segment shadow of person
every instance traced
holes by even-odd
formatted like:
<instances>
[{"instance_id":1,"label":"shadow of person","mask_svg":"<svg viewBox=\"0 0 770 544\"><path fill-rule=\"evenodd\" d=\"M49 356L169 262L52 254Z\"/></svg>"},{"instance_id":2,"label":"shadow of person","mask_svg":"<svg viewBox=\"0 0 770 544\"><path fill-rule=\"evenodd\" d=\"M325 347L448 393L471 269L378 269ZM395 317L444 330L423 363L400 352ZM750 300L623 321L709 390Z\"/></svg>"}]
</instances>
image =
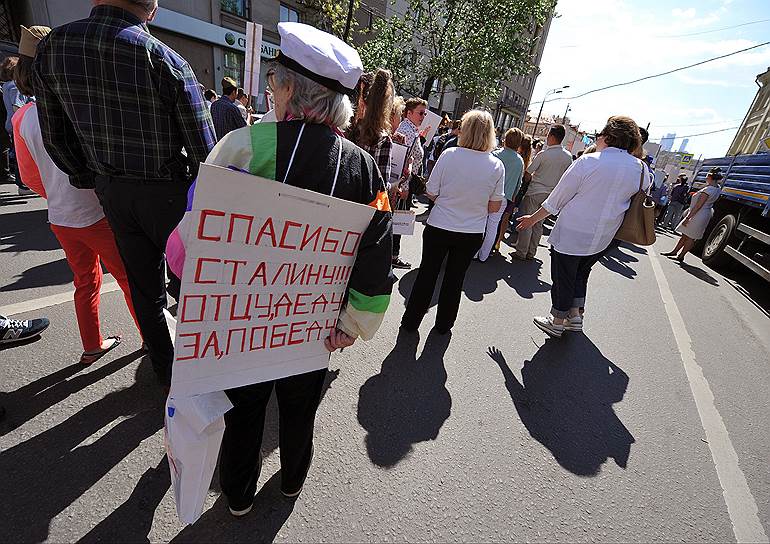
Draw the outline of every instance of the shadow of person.
<instances>
[{"instance_id":1,"label":"shadow of person","mask_svg":"<svg viewBox=\"0 0 770 544\"><path fill-rule=\"evenodd\" d=\"M598 260L601 264L611 271L618 273L632 280L638 273L628 264L638 262L638 258L625 252L621 251L620 247L616 246L607 249L603 256ZM633 246L623 244L623 248L629 249Z\"/></svg>"},{"instance_id":2,"label":"shadow of person","mask_svg":"<svg viewBox=\"0 0 770 544\"><path fill-rule=\"evenodd\" d=\"M701 280L714 286L719 286L719 281L708 273L707 271L699 267L688 264L684 262L679 262L680 267L692 275Z\"/></svg>"},{"instance_id":3,"label":"shadow of person","mask_svg":"<svg viewBox=\"0 0 770 544\"><path fill-rule=\"evenodd\" d=\"M414 284L419 272L419 267L418 267L411 270L398 280L398 288L400 293L404 300L403 304L406 306ZM443 267L436 282L436 286L429 307L433 307L437 305L439 296L439 287L443 281L444 271Z\"/></svg>"},{"instance_id":4,"label":"shadow of person","mask_svg":"<svg viewBox=\"0 0 770 544\"><path fill-rule=\"evenodd\" d=\"M149 359L145 357L137 367L135 381L130 387L115 391L90 404L59 424L5 451L0 454L0 491L4 499L0 502L0 526L5 527L3 540L18 542L40 542L47 539L51 520L73 503L146 439L163 427L163 397L156 383ZM152 518L154 512L148 511L143 514Z\"/></svg>"},{"instance_id":5,"label":"shadow of person","mask_svg":"<svg viewBox=\"0 0 770 544\"><path fill-rule=\"evenodd\" d=\"M14 277L14 281L0 287L0 292L8 292L50 286L67 284L73 282L73 276L72 271L66 259L61 259L30 267Z\"/></svg>"},{"instance_id":6,"label":"shadow of person","mask_svg":"<svg viewBox=\"0 0 770 544\"><path fill-rule=\"evenodd\" d=\"M228 512L227 501L224 496L220 496L215 503L195 524L185 527L170 543L180 543L245 542L272 542L293 511L295 501L283 497L280 493L280 472L271 477L259 490L255 498L252 512L236 520Z\"/></svg>"},{"instance_id":7,"label":"shadow of person","mask_svg":"<svg viewBox=\"0 0 770 544\"><path fill-rule=\"evenodd\" d=\"M534 293L545 292L550 290L551 285L540 279L540 271L543 263L538 259L527 261L520 261L508 262L500 254L492 255L486 262L473 262L468 270L463 288L464 293L471 301L478 302L483 300L484 296L497 290L500 280L502 280L522 298L529 299L533 298Z\"/></svg>"},{"instance_id":8,"label":"shadow of person","mask_svg":"<svg viewBox=\"0 0 770 544\"><path fill-rule=\"evenodd\" d=\"M359 389L358 422L367 432L365 441L369 457L374 464L383 467L393 467L410 453L416 443L436 439L441 428L450 415L452 400L446 385L447 376L443 359L451 338L451 333L441 335L433 331L429 335L419 359L415 357L420 334L401 331L398 336L396 345L383 362L380 373L369 378Z\"/></svg>"},{"instance_id":9,"label":"shadow of person","mask_svg":"<svg viewBox=\"0 0 770 544\"><path fill-rule=\"evenodd\" d=\"M5 246L0 249L0 252L20 253L28 250L42 251L60 250L60 244L47 223L47 209L34 210L4 214L0 214L0 245ZM0 198L0 205L5 205L11 203L4 198ZM19 198L27 199L25 197L14 197Z\"/></svg>"},{"instance_id":10,"label":"shadow of person","mask_svg":"<svg viewBox=\"0 0 770 544\"><path fill-rule=\"evenodd\" d=\"M114 542L150 542L149 535L151 529L155 511L171 485L169 468L166 455L156 467L147 469L132 492L128 499L94 527L77 542L81 543Z\"/></svg>"},{"instance_id":11,"label":"shadow of person","mask_svg":"<svg viewBox=\"0 0 770 544\"><path fill-rule=\"evenodd\" d=\"M521 420L532 437L547 448L562 467L579 476L595 476L601 471L601 465L611 457L619 467L626 468L634 438L614 412L612 404L622 401L629 381L628 375L606 358L586 336L578 334L564 337L560 340L547 340L530 361L525 361L522 371L522 384L514 375L501 352L495 347L489 348L488 354L499 366L505 379L505 384Z\"/></svg>"},{"instance_id":12,"label":"shadow of person","mask_svg":"<svg viewBox=\"0 0 770 544\"><path fill-rule=\"evenodd\" d=\"M71 395L124 368L142 355L142 351L139 350L104 364L88 372L72 376L86 369L84 365L76 363L63 368L51 374L34 381L16 390L2 395L3 403L9 411L7 417L0 425L0 436L7 434Z\"/></svg>"}]
</instances>

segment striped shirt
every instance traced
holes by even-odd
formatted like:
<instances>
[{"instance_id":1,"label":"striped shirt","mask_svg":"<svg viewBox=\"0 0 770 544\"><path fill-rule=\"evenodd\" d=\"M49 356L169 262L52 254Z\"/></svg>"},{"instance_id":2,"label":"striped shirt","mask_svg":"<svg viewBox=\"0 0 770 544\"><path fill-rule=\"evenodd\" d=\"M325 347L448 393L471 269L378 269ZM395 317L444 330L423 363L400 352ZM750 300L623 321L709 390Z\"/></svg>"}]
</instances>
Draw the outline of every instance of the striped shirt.
<instances>
[{"instance_id":1,"label":"striped shirt","mask_svg":"<svg viewBox=\"0 0 770 544\"><path fill-rule=\"evenodd\" d=\"M233 130L246 126L246 122L235 102L226 96L222 96L211 104L210 110L216 134L217 140L222 139L225 135Z\"/></svg>"},{"instance_id":2,"label":"striped shirt","mask_svg":"<svg viewBox=\"0 0 770 544\"><path fill-rule=\"evenodd\" d=\"M94 187L93 174L161 181L196 175L199 163L203 162L216 141L210 115L194 73L188 63L170 48L152 36L143 22L128 11L108 5L100 5L93 8L89 17L54 29L38 46L33 72L43 141L54 162L69 176L72 184L79 187Z\"/></svg>"}]
</instances>

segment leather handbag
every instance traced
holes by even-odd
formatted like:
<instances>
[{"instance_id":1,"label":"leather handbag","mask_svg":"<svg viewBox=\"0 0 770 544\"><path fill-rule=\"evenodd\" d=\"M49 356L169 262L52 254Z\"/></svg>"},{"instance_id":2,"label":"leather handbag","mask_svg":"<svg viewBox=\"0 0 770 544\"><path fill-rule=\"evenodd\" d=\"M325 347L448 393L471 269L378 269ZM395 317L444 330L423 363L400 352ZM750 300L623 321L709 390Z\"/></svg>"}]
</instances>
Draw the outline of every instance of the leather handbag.
<instances>
[{"instance_id":1,"label":"leather handbag","mask_svg":"<svg viewBox=\"0 0 770 544\"><path fill-rule=\"evenodd\" d=\"M632 197L629 208L626 212L622 223L615 236L615 239L642 246L648 246L653 244L656 239L654 224L655 220L655 202L648 193L643 190L643 184L645 172L644 164L640 176L640 183L638 192Z\"/></svg>"}]
</instances>

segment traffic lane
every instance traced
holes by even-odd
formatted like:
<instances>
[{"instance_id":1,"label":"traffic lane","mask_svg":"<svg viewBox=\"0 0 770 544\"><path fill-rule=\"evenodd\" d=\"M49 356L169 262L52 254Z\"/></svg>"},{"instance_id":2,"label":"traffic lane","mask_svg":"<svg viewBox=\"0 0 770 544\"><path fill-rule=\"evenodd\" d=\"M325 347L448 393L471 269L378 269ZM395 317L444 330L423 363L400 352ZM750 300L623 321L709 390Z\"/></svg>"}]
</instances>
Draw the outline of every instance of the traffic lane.
<instances>
[{"instance_id":1,"label":"traffic lane","mask_svg":"<svg viewBox=\"0 0 770 544\"><path fill-rule=\"evenodd\" d=\"M38 197L17 197L15 185L0 185L0 306L24 301L61 292L71 288L72 274L58 242L47 223L47 209L45 200Z\"/></svg>"},{"instance_id":2,"label":"traffic lane","mask_svg":"<svg viewBox=\"0 0 770 544\"><path fill-rule=\"evenodd\" d=\"M761 304L763 300L749 299L743 293L762 291L759 284L764 283L767 292L767 284L759 278L735 273L749 289L737 290L731 280L704 265L696 255L687 255L684 266L660 256L661 265L692 339L694 351L714 394L716 407L724 421L751 491L757 504L760 520L767 531L770 526L770 438L766 430L770 419L770 404L767 393L770 389L770 321ZM658 251L667 251L672 242L661 236L655 246Z\"/></svg>"},{"instance_id":3,"label":"traffic lane","mask_svg":"<svg viewBox=\"0 0 770 544\"><path fill-rule=\"evenodd\" d=\"M394 350L403 301L396 295L377 342L361 343L332 358L332 368L340 370L320 408L316 438L316 458L306 490L293 506L277 495L275 438L265 440L268 452L256 511L241 523L233 523L221 500L211 493L203 520L180 535L181 541L226 535L233 540L253 540L255 535L282 540L526 539L578 540L618 538L622 540L673 539L729 540L723 504L705 446L698 438L699 425L683 375L649 375L649 354L616 330L638 327L637 282L598 266L591 288L586 340L550 347L537 359L543 336L531 325L531 316L548 308L547 254L540 248L545 263L489 263L472 267L466 292L471 299L483 298L482 305L464 300L454 338L449 343L427 335L434 309L425 322L419 348L403 342ZM67 540L109 533L139 539L149 531L151 540L169 540L179 532L170 491L164 491L162 433L149 434L105 475L67 505L71 495L42 509L52 518L51 540ZM104 397L97 388L130 389L140 364L130 363L117 382L107 378L63 400L21 428L27 438L61 424ZM555 382L559 392L572 388L563 403L550 389L543 390L534 422L506 385L513 385L488 349L496 344L518 382L525 385ZM586 398L602 394L600 368L608 368L611 360L630 377L622 402L589 402L586 418L578 418ZM133 432L110 421L92 434L132 443ZM627 463L623 470L605 447L629 442L623 427L633 438ZM106 296L106 316L122 312L122 321L131 323L117 292ZM529 359L546 369L532 383L517 370ZM632 253L615 259L629 271L649 273ZM51 308L57 322L72 314L71 303ZM73 356L79 353L76 329L71 327L66 345ZM642 336L651 336L661 323L643 319ZM676 408L646 414L662 397ZM30 377L12 376L16 385L46 374L37 368ZM552 431L559 418L566 420L565 430ZM156 420L145 422L140 431L150 433ZM618 298L632 305L618 314ZM576 362L585 368L576 376L570 372ZM419 250L415 239L410 239L410 254ZM670 354L665 349L651 356L661 359ZM45 360L62 358L55 353L41 356ZM49 361L50 374L62 369ZM554 441L543 444L549 431Z\"/></svg>"}]
</instances>

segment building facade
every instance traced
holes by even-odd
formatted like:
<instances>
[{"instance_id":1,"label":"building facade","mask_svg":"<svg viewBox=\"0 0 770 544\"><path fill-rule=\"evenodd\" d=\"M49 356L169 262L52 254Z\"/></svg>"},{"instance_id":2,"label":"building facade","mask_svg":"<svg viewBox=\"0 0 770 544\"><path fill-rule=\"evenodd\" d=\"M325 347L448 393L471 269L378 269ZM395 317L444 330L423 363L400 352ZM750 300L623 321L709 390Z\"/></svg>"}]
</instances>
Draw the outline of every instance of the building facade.
<instances>
[{"instance_id":1,"label":"building facade","mask_svg":"<svg viewBox=\"0 0 770 544\"><path fill-rule=\"evenodd\" d=\"M156 17L149 25L152 34L175 50L189 62L201 84L205 87L221 92L221 79L226 76L232 77L243 87L246 40L246 23L250 20L263 26L261 59L262 63L259 89L254 91L253 105L259 113L268 109L265 93L265 61L275 56L280 51L277 24L284 21L304 21L312 15L300 0L160 0L160 6ZM12 2L14 23L27 25L40 24L54 27L88 16L92 6L91 0L19 0Z\"/></svg>"},{"instance_id":2,"label":"building facade","mask_svg":"<svg viewBox=\"0 0 770 544\"><path fill-rule=\"evenodd\" d=\"M538 123L536 117L527 116L525 121L522 126L522 129L525 134L531 135L535 138L545 142L549 131L552 126L556 124L562 124L565 128L565 137L562 144L565 148L574 154L586 147L582 139L587 135L584 131L580 131L579 125L573 125L570 121L569 117L551 116L541 116Z\"/></svg>"},{"instance_id":3,"label":"building facade","mask_svg":"<svg viewBox=\"0 0 770 544\"><path fill-rule=\"evenodd\" d=\"M539 66L541 61L552 19L552 15L541 25L532 26L531 36L534 40L530 52L533 68L530 73L516 76L511 80L501 83L501 93L494 114L496 127L503 130L513 127L523 128L527 117L527 113L537 78L540 72Z\"/></svg>"},{"instance_id":4,"label":"building facade","mask_svg":"<svg viewBox=\"0 0 770 544\"><path fill-rule=\"evenodd\" d=\"M766 72L757 76L755 80L759 88L753 101L728 151L728 155L747 154L755 153L766 148L764 140L770 137L770 67Z\"/></svg>"}]
</instances>

